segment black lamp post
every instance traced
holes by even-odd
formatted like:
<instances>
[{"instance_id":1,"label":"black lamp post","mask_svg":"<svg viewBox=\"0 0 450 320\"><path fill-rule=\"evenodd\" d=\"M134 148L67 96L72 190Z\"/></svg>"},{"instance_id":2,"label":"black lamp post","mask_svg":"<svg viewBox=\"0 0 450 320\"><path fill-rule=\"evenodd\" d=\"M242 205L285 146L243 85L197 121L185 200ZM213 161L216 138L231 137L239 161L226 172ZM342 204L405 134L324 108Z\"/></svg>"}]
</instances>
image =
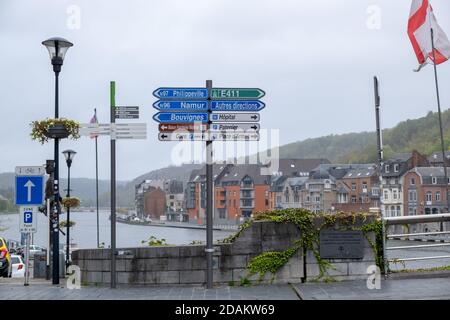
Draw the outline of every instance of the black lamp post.
<instances>
[{"instance_id":1,"label":"black lamp post","mask_svg":"<svg viewBox=\"0 0 450 320\"><path fill-rule=\"evenodd\" d=\"M66 237L66 270L70 265L71 261L70 256L70 206L68 206L67 209L67 216ZM72 162L73 159L76 153L75 151L71 150L66 150L62 152L65 156L66 162L68 169L68 180L67 195L66 193L67 198L70 198L70 170Z\"/></svg>"},{"instance_id":2,"label":"black lamp post","mask_svg":"<svg viewBox=\"0 0 450 320\"><path fill-rule=\"evenodd\" d=\"M61 211L60 207L59 180L59 139L55 137L54 150L55 169L54 172L54 201L51 218L52 230L52 240L53 246L52 250L53 254L52 263L52 284L59 284L59 215ZM59 118L59 94L58 79L66 52L73 44L62 38L55 37L44 41L42 43L48 50L50 55L51 61L55 75L55 119Z\"/></svg>"}]
</instances>

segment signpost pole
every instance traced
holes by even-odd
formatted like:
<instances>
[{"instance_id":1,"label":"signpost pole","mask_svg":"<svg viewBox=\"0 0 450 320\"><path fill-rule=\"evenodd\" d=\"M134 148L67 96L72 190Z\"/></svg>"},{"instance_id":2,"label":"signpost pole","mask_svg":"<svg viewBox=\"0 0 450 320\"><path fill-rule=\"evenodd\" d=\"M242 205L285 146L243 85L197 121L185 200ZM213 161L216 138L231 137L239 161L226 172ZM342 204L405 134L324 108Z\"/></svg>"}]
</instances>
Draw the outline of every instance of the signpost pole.
<instances>
[{"instance_id":1,"label":"signpost pole","mask_svg":"<svg viewBox=\"0 0 450 320\"><path fill-rule=\"evenodd\" d=\"M116 288L116 222L116 143L115 128L112 127L115 122L115 82L111 80L110 85L110 110L111 118L110 116L111 128L110 142L111 146L111 212L110 216L111 224L111 269L111 288Z\"/></svg>"},{"instance_id":2,"label":"signpost pole","mask_svg":"<svg viewBox=\"0 0 450 320\"><path fill-rule=\"evenodd\" d=\"M30 249L31 233L29 232L27 232L27 236L25 258L25 279L24 286L28 286L29 284L29 263ZM32 218L35 219L35 217Z\"/></svg>"},{"instance_id":3,"label":"signpost pole","mask_svg":"<svg viewBox=\"0 0 450 320\"><path fill-rule=\"evenodd\" d=\"M209 138L206 142L206 198L207 202L206 215L206 228L207 234L206 245L207 267L207 289L212 289L213 285L213 254L214 250L213 243L213 167L212 163L213 143ZM208 90L208 116L211 112L210 104L211 106L211 100L212 80L206 80L206 86ZM208 132L209 132L211 125L211 121L209 116L207 128Z\"/></svg>"}]
</instances>

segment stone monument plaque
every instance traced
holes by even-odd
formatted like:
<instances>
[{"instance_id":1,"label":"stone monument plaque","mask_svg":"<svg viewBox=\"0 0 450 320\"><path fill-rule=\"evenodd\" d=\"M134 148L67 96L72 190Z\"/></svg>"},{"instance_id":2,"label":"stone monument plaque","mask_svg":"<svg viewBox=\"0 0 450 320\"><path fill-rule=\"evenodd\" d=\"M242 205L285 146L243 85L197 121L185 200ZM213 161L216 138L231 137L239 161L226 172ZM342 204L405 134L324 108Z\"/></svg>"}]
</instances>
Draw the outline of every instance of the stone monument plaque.
<instances>
[{"instance_id":1,"label":"stone monument plaque","mask_svg":"<svg viewBox=\"0 0 450 320\"><path fill-rule=\"evenodd\" d=\"M322 230L320 233L320 254L321 258L332 259L362 259L364 255L364 250L363 231L350 231L328 230Z\"/></svg>"}]
</instances>

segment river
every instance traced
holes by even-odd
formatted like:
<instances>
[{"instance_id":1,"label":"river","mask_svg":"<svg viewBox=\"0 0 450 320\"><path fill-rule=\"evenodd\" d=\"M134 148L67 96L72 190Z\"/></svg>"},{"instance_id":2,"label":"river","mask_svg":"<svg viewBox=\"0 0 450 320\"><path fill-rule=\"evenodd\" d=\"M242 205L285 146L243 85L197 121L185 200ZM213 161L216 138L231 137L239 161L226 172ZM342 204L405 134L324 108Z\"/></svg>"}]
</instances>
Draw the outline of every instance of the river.
<instances>
[{"instance_id":1,"label":"river","mask_svg":"<svg viewBox=\"0 0 450 320\"><path fill-rule=\"evenodd\" d=\"M146 246L140 242L146 240L153 236L159 239L164 238L168 244L180 245L178 244L188 244L194 241L206 241L206 231L201 229L192 229L165 227L140 226L117 223L116 231L117 235L116 243L118 248ZM97 245L97 233L96 212L72 212L70 218L77 223L71 230L70 235L72 242L76 244L78 248L95 248ZM0 236L9 239L20 241L19 220L19 214L7 214L5 215L0 215ZM34 244L47 247L48 239L48 219L41 213L39 213L37 231L34 236ZM107 248L110 244L110 230L109 211L100 211L100 224L99 229L100 239L100 243L104 242ZM214 230L214 240L223 239L236 231L218 231ZM65 237L60 233L60 242L65 243ZM66 215L61 213L60 221L66 220Z\"/></svg>"}]
</instances>

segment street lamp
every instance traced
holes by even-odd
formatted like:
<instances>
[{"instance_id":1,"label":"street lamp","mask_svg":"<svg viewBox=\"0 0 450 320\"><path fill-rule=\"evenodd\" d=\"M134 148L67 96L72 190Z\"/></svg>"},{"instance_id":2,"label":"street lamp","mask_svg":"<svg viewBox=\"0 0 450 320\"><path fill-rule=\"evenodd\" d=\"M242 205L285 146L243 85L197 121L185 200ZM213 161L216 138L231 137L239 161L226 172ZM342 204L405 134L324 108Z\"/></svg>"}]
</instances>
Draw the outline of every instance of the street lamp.
<instances>
[{"instance_id":1,"label":"street lamp","mask_svg":"<svg viewBox=\"0 0 450 320\"><path fill-rule=\"evenodd\" d=\"M66 236L66 271L69 266L71 262L70 255L70 206L67 206L67 215ZM67 194L67 198L70 198L70 170L72 163L72 161L76 153L75 151L71 150L66 150L62 152L65 157L67 166L68 168L68 181Z\"/></svg>"},{"instance_id":2,"label":"street lamp","mask_svg":"<svg viewBox=\"0 0 450 320\"><path fill-rule=\"evenodd\" d=\"M52 231L52 240L53 244L52 253L53 257L52 262L52 284L59 284L59 215L61 211L59 201L60 201L59 186L59 139L55 137L54 150L55 169L54 172L54 203L51 217ZM42 42L49 52L51 61L55 75L55 119L59 118L59 93L58 80L59 76L66 52L73 44L62 38L54 37Z\"/></svg>"}]
</instances>

